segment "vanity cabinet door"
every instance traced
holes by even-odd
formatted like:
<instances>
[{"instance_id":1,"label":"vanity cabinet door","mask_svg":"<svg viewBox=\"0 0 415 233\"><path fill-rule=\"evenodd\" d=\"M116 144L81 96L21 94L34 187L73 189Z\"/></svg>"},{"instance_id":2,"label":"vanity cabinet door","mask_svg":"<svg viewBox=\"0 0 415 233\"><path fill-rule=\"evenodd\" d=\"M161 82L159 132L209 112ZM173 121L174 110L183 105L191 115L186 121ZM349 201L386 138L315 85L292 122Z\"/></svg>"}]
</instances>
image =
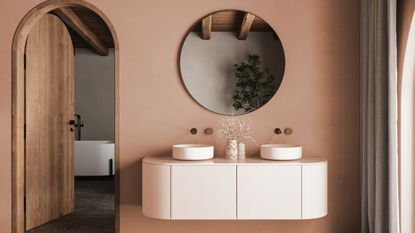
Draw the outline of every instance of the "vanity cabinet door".
<instances>
[{"instance_id":1,"label":"vanity cabinet door","mask_svg":"<svg viewBox=\"0 0 415 233\"><path fill-rule=\"evenodd\" d=\"M301 219L301 165L254 165L248 166L238 166L237 175L237 219Z\"/></svg>"},{"instance_id":2,"label":"vanity cabinet door","mask_svg":"<svg viewBox=\"0 0 415 233\"><path fill-rule=\"evenodd\" d=\"M142 206L143 214L149 217L163 219L170 219L170 165L160 165L150 164L143 161L142 186Z\"/></svg>"},{"instance_id":3,"label":"vanity cabinet door","mask_svg":"<svg viewBox=\"0 0 415 233\"><path fill-rule=\"evenodd\" d=\"M236 166L228 165L220 166L171 166L171 219L236 219Z\"/></svg>"},{"instance_id":4,"label":"vanity cabinet door","mask_svg":"<svg viewBox=\"0 0 415 233\"><path fill-rule=\"evenodd\" d=\"M313 219L322 217L327 214L327 164L328 163L324 162L319 164L315 164L303 165L302 170L302 219Z\"/></svg>"}]
</instances>

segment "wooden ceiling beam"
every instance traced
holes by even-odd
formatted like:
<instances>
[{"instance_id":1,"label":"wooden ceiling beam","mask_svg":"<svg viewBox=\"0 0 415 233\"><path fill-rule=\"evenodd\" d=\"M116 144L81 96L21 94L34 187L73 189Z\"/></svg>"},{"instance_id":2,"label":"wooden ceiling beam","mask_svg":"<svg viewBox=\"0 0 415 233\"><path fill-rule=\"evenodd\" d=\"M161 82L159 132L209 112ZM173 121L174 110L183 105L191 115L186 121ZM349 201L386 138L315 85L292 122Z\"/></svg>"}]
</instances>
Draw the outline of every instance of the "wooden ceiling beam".
<instances>
[{"instance_id":1,"label":"wooden ceiling beam","mask_svg":"<svg viewBox=\"0 0 415 233\"><path fill-rule=\"evenodd\" d=\"M202 39L205 40L209 40L211 38L212 24L212 15L210 15L202 19L202 28L201 26L202 32Z\"/></svg>"},{"instance_id":2,"label":"wooden ceiling beam","mask_svg":"<svg viewBox=\"0 0 415 233\"><path fill-rule=\"evenodd\" d=\"M254 15L247 12L244 15L244 17L241 26L240 31L238 35L238 39L243 40L245 40L247 37L252 25L253 21L255 17Z\"/></svg>"},{"instance_id":3,"label":"wooden ceiling beam","mask_svg":"<svg viewBox=\"0 0 415 233\"><path fill-rule=\"evenodd\" d=\"M108 49L95 33L90 29L72 9L68 7L62 7L64 8L59 8L53 11L63 22L73 30L91 46L99 55L104 56L108 56Z\"/></svg>"}]
</instances>

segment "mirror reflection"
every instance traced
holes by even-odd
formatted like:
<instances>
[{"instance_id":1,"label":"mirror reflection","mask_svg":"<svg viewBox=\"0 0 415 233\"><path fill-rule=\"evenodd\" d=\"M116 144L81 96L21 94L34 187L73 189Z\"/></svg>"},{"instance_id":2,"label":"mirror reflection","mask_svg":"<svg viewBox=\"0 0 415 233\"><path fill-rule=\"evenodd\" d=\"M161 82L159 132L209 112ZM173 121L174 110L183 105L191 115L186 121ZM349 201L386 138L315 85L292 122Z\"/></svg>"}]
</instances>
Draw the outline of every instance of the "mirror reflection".
<instances>
[{"instance_id":1,"label":"mirror reflection","mask_svg":"<svg viewBox=\"0 0 415 233\"><path fill-rule=\"evenodd\" d=\"M180 56L180 70L184 84L192 97L204 107L214 112L226 115L241 115L257 110L271 100L279 88L284 74L285 62L283 47L276 32L261 18L250 13L232 10L216 12L196 22L190 30L183 43Z\"/></svg>"}]
</instances>

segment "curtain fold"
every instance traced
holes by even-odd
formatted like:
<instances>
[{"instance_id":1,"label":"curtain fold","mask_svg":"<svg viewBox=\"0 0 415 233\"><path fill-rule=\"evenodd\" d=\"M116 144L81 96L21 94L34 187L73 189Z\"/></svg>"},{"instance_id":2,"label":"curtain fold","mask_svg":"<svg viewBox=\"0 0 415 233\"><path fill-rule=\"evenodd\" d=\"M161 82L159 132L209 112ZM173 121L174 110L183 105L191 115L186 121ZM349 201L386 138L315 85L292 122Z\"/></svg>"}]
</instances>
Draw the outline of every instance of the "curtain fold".
<instances>
[{"instance_id":1,"label":"curtain fold","mask_svg":"<svg viewBox=\"0 0 415 233\"><path fill-rule=\"evenodd\" d=\"M396 37L396 0L361 0L361 7L361 156L362 160L361 177L362 190L361 233L399 233L398 170L397 135L397 78Z\"/></svg>"}]
</instances>

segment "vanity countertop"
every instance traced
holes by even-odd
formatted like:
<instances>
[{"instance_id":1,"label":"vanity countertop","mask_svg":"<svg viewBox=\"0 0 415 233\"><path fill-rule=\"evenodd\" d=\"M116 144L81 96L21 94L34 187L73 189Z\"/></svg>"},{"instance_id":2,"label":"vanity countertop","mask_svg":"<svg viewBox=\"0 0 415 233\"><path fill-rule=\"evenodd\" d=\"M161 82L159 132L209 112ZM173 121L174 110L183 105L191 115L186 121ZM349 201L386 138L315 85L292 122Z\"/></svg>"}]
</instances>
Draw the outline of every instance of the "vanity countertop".
<instances>
[{"instance_id":1,"label":"vanity countertop","mask_svg":"<svg viewBox=\"0 0 415 233\"><path fill-rule=\"evenodd\" d=\"M309 165L314 164L327 163L326 159L319 157L307 157L296 160L282 161L261 159L260 157L248 157L244 160L232 161L228 160L223 157L214 157L213 159L205 160L193 161L179 160L175 159L170 156L151 156L143 158L143 163L153 164L160 165L248 165L277 165L275 164L282 165Z\"/></svg>"}]
</instances>

